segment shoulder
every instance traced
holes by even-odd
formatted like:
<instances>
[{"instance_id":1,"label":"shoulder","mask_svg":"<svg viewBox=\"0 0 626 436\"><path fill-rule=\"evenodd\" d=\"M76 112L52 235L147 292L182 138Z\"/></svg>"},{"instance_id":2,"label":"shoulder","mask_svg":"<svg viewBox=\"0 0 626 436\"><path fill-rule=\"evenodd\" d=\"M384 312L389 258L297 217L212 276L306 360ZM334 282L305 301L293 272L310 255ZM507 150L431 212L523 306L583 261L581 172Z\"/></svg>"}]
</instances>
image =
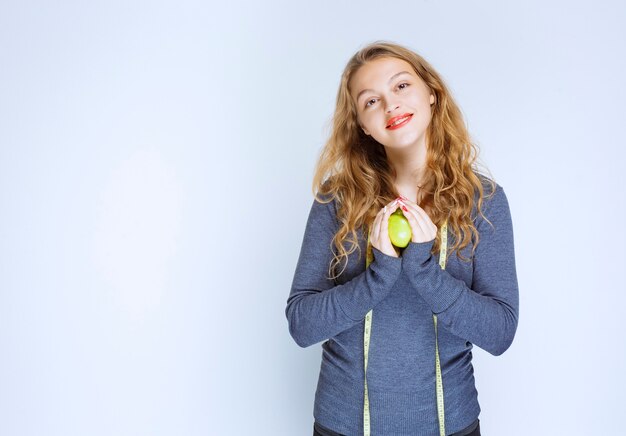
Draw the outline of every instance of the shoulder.
<instances>
[{"instance_id":1,"label":"shoulder","mask_svg":"<svg viewBox=\"0 0 626 436\"><path fill-rule=\"evenodd\" d=\"M475 217L477 228L484 227L485 223L491 228L505 225L510 227L511 221L509 202L503 186L494 181L483 176L482 180L483 186L483 194L481 208L482 214L477 213Z\"/></svg>"},{"instance_id":2,"label":"shoulder","mask_svg":"<svg viewBox=\"0 0 626 436\"><path fill-rule=\"evenodd\" d=\"M499 184L493 181L493 187L490 187L485 190L485 207L489 209L493 213L498 211L504 208L508 210L508 199L503 187Z\"/></svg>"},{"instance_id":3,"label":"shoulder","mask_svg":"<svg viewBox=\"0 0 626 436\"><path fill-rule=\"evenodd\" d=\"M315 194L311 208L311 214L319 218L336 220L337 212L337 195L332 192L330 182L327 180Z\"/></svg>"},{"instance_id":4,"label":"shoulder","mask_svg":"<svg viewBox=\"0 0 626 436\"><path fill-rule=\"evenodd\" d=\"M477 174L481 184L483 190L482 195L483 206L489 206L500 203L503 201L506 201L506 195L502 186L494 180L482 174ZM481 196L479 191L476 187L474 196L476 204Z\"/></svg>"}]
</instances>

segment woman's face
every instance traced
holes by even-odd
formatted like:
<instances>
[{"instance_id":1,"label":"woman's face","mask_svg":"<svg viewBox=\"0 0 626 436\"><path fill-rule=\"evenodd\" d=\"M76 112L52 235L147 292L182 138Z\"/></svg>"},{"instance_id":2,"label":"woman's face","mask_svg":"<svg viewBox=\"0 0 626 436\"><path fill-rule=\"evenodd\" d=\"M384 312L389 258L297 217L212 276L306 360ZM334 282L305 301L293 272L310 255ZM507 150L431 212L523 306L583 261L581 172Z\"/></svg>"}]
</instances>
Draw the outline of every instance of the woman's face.
<instances>
[{"instance_id":1,"label":"woman's face","mask_svg":"<svg viewBox=\"0 0 626 436\"><path fill-rule=\"evenodd\" d=\"M357 109L357 116L359 124L364 132L386 147L395 148L403 148L415 146L425 146L425 134L431 119L431 106L435 100L434 96L424 82L415 72L409 63L401 59L390 57L384 57L370 61L358 69L351 79L350 84L350 92Z\"/></svg>"}]
</instances>

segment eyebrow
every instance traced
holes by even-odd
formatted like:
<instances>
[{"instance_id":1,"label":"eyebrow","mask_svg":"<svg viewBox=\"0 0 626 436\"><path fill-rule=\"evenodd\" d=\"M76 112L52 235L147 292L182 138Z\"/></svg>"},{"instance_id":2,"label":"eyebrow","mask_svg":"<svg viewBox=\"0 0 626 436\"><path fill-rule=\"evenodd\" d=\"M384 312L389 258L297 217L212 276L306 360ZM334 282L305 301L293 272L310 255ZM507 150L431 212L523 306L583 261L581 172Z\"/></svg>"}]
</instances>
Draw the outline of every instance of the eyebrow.
<instances>
[{"instance_id":1,"label":"eyebrow","mask_svg":"<svg viewBox=\"0 0 626 436\"><path fill-rule=\"evenodd\" d=\"M392 82L394 79L403 74L410 74L410 73L406 71L403 71L395 74L389 79L388 84ZM369 89L365 89L361 91L360 91L356 98L356 101L358 101L362 94L363 94L369 91L371 92L375 92L373 90Z\"/></svg>"}]
</instances>

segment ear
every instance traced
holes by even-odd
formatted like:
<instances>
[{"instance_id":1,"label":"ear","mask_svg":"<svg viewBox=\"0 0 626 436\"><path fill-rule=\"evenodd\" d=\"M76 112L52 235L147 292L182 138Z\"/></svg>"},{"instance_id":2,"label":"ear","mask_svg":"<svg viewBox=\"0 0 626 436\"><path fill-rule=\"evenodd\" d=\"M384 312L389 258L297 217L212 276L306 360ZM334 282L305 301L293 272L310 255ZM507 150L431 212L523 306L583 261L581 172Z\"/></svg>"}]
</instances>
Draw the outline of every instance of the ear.
<instances>
[{"instance_id":1,"label":"ear","mask_svg":"<svg viewBox=\"0 0 626 436\"><path fill-rule=\"evenodd\" d=\"M435 102L435 97L432 93L430 96L430 103L432 106Z\"/></svg>"},{"instance_id":2,"label":"ear","mask_svg":"<svg viewBox=\"0 0 626 436\"><path fill-rule=\"evenodd\" d=\"M362 126L360 122L358 124L361 129L362 129L365 134L369 136L370 135L369 131Z\"/></svg>"}]
</instances>

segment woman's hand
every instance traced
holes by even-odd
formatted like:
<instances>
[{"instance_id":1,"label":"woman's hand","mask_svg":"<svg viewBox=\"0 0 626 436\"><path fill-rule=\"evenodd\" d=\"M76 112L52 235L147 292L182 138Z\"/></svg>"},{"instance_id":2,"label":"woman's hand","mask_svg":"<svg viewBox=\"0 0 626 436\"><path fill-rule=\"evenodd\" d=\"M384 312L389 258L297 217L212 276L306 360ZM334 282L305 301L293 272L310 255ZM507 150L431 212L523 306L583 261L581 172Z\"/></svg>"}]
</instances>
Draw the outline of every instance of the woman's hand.
<instances>
[{"instance_id":1,"label":"woman's hand","mask_svg":"<svg viewBox=\"0 0 626 436\"><path fill-rule=\"evenodd\" d=\"M388 230L388 221L391 214L400 206L398 205L399 198L389 203L383 208L381 208L375 218L369 233L370 242L372 246L376 248L380 251L390 256L397 257L399 256L389 237Z\"/></svg>"},{"instance_id":2,"label":"woman's hand","mask_svg":"<svg viewBox=\"0 0 626 436\"><path fill-rule=\"evenodd\" d=\"M437 226L432 221L424 209L415 203L403 197L398 200L403 211L404 215L407 219L411 227L412 235L412 242L418 243L430 241L435 239L438 231Z\"/></svg>"}]
</instances>

